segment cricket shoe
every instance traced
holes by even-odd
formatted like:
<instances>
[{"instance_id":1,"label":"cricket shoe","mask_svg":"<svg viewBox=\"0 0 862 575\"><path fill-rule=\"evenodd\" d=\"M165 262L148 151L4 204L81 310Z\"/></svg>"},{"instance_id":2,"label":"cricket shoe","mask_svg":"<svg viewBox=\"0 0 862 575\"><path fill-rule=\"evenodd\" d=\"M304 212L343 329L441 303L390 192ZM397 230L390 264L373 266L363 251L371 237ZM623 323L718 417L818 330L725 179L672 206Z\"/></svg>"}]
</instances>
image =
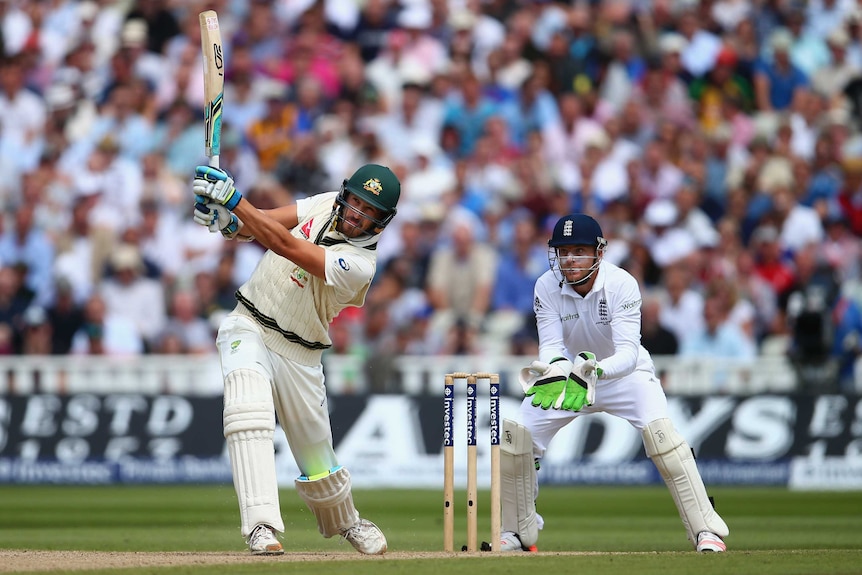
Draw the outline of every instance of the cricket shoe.
<instances>
[{"instance_id":1,"label":"cricket shoe","mask_svg":"<svg viewBox=\"0 0 862 575\"><path fill-rule=\"evenodd\" d=\"M706 531L701 531L697 537L697 544L696 548L698 552L722 552L726 551L726 546L721 537L713 533Z\"/></svg>"},{"instance_id":2,"label":"cricket shoe","mask_svg":"<svg viewBox=\"0 0 862 575\"><path fill-rule=\"evenodd\" d=\"M252 531L248 539L249 550L254 555L279 555L284 553L283 546L276 536L275 530L269 526L264 524L258 524Z\"/></svg>"},{"instance_id":3,"label":"cricket shoe","mask_svg":"<svg viewBox=\"0 0 862 575\"><path fill-rule=\"evenodd\" d=\"M360 518L358 522L351 527L342 532L342 536L358 551L363 554L370 555L378 555L387 552L387 542L385 537L381 530L372 522L368 520Z\"/></svg>"},{"instance_id":4,"label":"cricket shoe","mask_svg":"<svg viewBox=\"0 0 862 575\"><path fill-rule=\"evenodd\" d=\"M510 552L514 551L529 552L537 552L537 548L535 545L528 547L523 546L517 534L507 531L502 534L501 539L501 545L500 547L502 552Z\"/></svg>"}]
</instances>

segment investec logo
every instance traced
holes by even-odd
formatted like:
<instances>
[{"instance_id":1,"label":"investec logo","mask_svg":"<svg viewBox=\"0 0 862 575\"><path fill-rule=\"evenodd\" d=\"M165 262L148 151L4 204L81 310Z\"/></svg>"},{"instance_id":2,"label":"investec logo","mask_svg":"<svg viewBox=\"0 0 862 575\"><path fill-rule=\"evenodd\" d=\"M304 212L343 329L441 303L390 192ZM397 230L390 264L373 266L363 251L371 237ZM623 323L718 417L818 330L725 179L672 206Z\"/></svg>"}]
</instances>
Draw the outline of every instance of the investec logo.
<instances>
[{"instance_id":1,"label":"investec logo","mask_svg":"<svg viewBox=\"0 0 862 575\"><path fill-rule=\"evenodd\" d=\"M467 445L470 446L476 445L476 388L475 384L468 384L467 389L467 404L468 418L466 435L467 433Z\"/></svg>"},{"instance_id":2,"label":"investec logo","mask_svg":"<svg viewBox=\"0 0 862 575\"><path fill-rule=\"evenodd\" d=\"M446 393L444 397L444 446L450 447L454 445L452 433L452 424L454 400L451 388L447 386Z\"/></svg>"}]
</instances>

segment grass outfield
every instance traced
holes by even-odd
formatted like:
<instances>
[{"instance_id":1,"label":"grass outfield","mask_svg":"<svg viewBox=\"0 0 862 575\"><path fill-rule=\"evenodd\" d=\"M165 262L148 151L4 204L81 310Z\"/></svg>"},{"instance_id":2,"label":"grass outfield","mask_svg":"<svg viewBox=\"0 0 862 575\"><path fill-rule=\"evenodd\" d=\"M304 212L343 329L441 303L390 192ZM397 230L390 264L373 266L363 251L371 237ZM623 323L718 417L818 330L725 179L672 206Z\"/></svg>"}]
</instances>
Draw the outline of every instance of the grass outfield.
<instances>
[{"instance_id":1,"label":"grass outfield","mask_svg":"<svg viewBox=\"0 0 862 575\"><path fill-rule=\"evenodd\" d=\"M390 553L382 558L362 558L338 538L322 539L312 516L293 490L282 491L282 513L286 526L284 557L249 559L239 532L235 496L231 486L163 486L55 487L1 485L0 498L0 573L46 570L52 573L194 574L203 573L323 573L441 575L522 573L525 568L565 573L640 574L819 574L862 574L862 492L791 492L781 488L711 488L718 508L731 528L728 554L703 556L692 551L669 495L664 487L543 487L539 505L547 525L539 540L540 553L497 556L486 553L442 554L442 491L393 490L357 491L353 497L362 514L379 524L388 537ZM456 494L456 544L465 543L464 492ZM480 499L480 539L488 539L487 495ZM118 564L102 558L129 559Z\"/></svg>"}]
</instances>

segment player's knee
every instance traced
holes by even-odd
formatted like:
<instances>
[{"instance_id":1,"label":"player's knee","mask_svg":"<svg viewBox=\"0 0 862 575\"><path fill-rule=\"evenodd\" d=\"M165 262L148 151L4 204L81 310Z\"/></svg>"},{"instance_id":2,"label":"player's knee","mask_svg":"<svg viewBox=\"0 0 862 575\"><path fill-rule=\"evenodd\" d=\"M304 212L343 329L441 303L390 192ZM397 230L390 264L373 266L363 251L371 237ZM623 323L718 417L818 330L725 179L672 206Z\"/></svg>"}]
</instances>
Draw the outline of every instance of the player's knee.
<instances>
[{"instance_id":1,"label":"player's knee","mask_svg":"<svg viewBox=\"0 0 862 575\"><path fill-rule=\"evenodd\" d=\"M274 406L269 381L257 371L245 369L231 371L225 378L225 398L223 416L224 436L246 432L259 433L263 437L272 436L275 428Z\"/></svg>"},{"instance_id":2,"label":"player's knee","mask_svg":"<svg viewBox=\"0 0 862 575\"><path fill-rule=\"evenodd\" d=\"M676 430L669 418L660 418L649 423L644 429L642 433L642 437L646 453L649 457L669 453L686 443L682 437Z\"/></svg>"}]
</instances>

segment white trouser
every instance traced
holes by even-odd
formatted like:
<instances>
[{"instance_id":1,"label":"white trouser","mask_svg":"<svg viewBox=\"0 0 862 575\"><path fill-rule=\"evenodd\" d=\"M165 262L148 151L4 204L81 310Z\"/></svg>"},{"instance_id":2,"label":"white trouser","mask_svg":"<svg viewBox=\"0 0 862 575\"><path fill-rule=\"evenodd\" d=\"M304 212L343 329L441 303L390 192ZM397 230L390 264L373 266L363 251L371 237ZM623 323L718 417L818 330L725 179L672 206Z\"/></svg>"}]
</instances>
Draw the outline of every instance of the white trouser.
<instances>
[{"instance_id":1,"label":"white trouser","mask_svg":"<svg viewBox=\"0 0 862 575\"><path fill-rule=\"evenodd\" d=\"M599 380L597 384L595 403L577 412L550 409L544 410L531 405L531 397L526 397L521 406L521 414L524 426L532 433L534 457L542 458L548 445L559 430L579 416L603 412L625 419L643 435L645 429L655 430L673 440L669 448L659 444L648 435L644 438L646 452L656 465L671 493L689 537L695 545L698 530L708 530L723 536L728 534L727 526L711 507L708 501L705 488L687 443L674 429L667 417L667 400L658 378L652 372L636 371L626 377L610 380Z\"/></svg>"},{"instance_id":2,"label":"white trouser","mask_svg":"<svg viewBox=\"0 0 862 575\"><path fill-rule=\"evenodd\" d=\"M278 509L277 484L271 435L263 413L274 409L298 467L303 475L311 476L326 472L338 465L333 446L322 366L306 366L298 364L268 349L263 342L258 324L248 317L230 314L222 323L216 340L225 384L225 433L234 471L234 481L243 517L243 535L247 536L256 523L267 523L281 530L282 523ZM245 513L249 505L258 512ZM246 413L256 414L244 419Z\"/></svg>"},{"instance_id":3,"label":"white trouser","mask_svg":"<svg viewBox=\"0 0 862 575\"><path fill-rule=\"evenodd\" d=\"M526 397L521 406L521 423L531 431L534 445L534 457L542 458L548 445L559 430L578 417L592 413L605 412L626 420L640 432L652 421L667 417L667 400L658 378L652 372L636 371L622 378L610 380L597 380L595 404L576 412L551 409L545 410L531 406L532 397Z\"/></svg>"}]
</instances>

